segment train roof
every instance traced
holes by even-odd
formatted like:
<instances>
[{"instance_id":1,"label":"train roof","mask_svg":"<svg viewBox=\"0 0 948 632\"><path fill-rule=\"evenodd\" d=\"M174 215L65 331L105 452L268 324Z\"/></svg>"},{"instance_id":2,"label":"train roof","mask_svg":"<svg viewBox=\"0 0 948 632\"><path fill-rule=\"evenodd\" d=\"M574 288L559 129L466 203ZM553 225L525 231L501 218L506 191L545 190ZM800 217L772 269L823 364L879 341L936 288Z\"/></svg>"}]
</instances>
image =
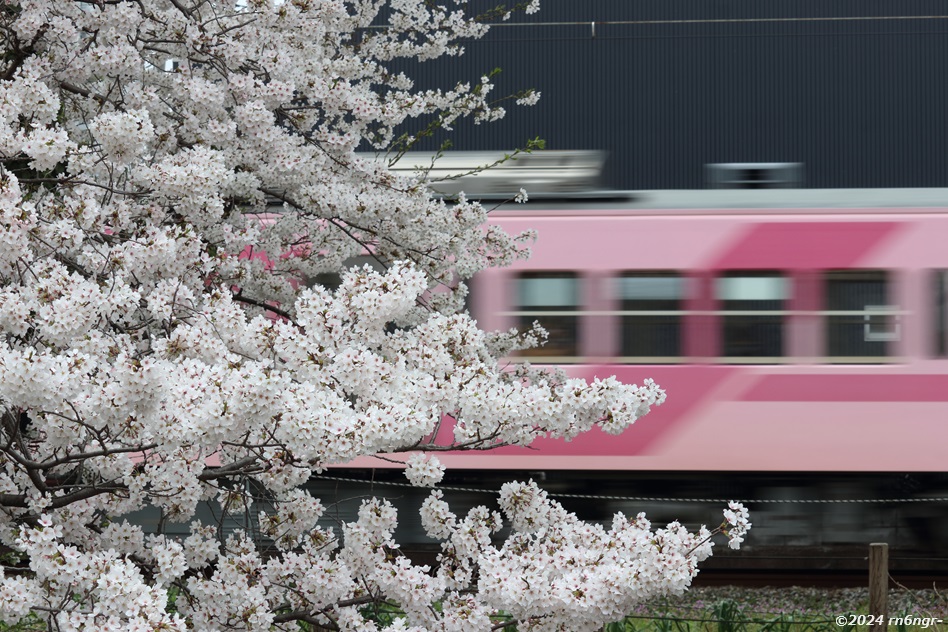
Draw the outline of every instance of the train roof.
<instances>
[{"instance_id":1,"label":"train roof","mask_svg":"<svg viewBox=\"0 0 948 632\"><path fill-rule=\"evenodd\" d=\"M817 189L790 188L786 189L704 189L682 190L616 191L597 191L587 192L565 199L539 196L524 204L504 202L497 209L504 211L531 213L549 210L562 211L595 211L599 210L632 211L753 211L779 209L811 209L817 211L831 211L836 209L892 211L933 210L948 212L948 188Z\"/></svg>"}]
</instances>

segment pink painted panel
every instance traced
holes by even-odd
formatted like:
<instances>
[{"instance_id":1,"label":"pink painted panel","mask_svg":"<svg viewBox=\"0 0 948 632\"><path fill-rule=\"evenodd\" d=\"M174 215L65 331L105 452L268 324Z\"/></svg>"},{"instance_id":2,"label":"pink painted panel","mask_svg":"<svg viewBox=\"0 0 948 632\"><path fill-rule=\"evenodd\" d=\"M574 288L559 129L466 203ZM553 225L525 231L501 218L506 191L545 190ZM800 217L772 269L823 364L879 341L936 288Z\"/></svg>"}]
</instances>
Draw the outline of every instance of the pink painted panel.
<instances>
[{"instance_id":1,"label":"pink painted panel","mask_svg":"<svg viewBox=\"0 0 948 632\"><path fill-rule=\"evenodd\" d=\"M709 267L720 270L731 269L783 269L804 270L860 267L868 255L880 244L897 230L900 224L895 222L847 222L811 221L807 222L783 222L759 223L751 226L739 240L717 259L709 263Z\"/></svg>"},{"instance_id":2,"label":"pink painted panel","mask_svg":"<svg viewBox=\"0 0 948 632\"><path fill-rule=\"evenodd\" d=\"M716 470L815 471L944 471L947 407L946 403L862 402L780 402L722 402L695 419L686 436L664 447L668 454L677 454L681 460L700 464Z\"/></svg>"},{"instance_id":3,"label":"pink painted panel","mask_svg":"<svg viewBox=\"0 0 948 632\"><path fill-rule=\"evenodd\" d=\"M473 317L477 319L480 328L487 331L498 330L506 330L515 325L514 318L503 313L514 309L513 284L507 271L492 269L478 274L471 286L471 310Z\"/></svg>"},{"instance_id":4,"label":"pink painted panel","mask_svg":"<svg viewBox=\"0 0 948 632\"><path fill-rule=\"evenodd\" d=\"M948 375L926 374L917 375L907 374L835 374L831 375L809 374L797 374L785 375L776 374L763 376L740 397L740 401L777 402L948 402Z\"/></svg>"},{"instance_id":5,"label":"pink painted panel","mask_svg":"<svg viewBox=\"0 0 948 632\"><path fill-rule=\"evenodd\" d=\"M897 353L903 357L920 358L931 357L935 350L935 336L933 327L935 319L935 310L934 275L928 270L901 269L896 272L897 285L890 294L890 303L908 308L908 313L899 316L898 321L901 327Z\"/></svg>"},{"instance_id":6,"label":"pink painted panel","mask_svg":"<svg viewBox=\"0 0 948 632\"><path fill-rule=\"evenodd\" d=\"M566 217L492 217L491 223L502 226L508 233L515 234L528 229L537 229L539 237L532 250L533 254L529 261L513 264L512 269L550 270L579 269L585 270L686 269L703 268L706 262L720 250L722 244L737 234L745 220L722 221L718 218L698 217L671 217L601 216L578 214Z\"/></svg>"},{"instance_id":7,"label":"pink painted panel","mask_svg":"<svg viewBox=\"0 0 948 632\"><path fill-rule=\"evenodd\" d=\"M620 344L620 336L621 318L608 313L621 307L613 288L613 275L604 271L591 271L580 276L582 287L582 300L587 310L598 313L581 318L579 324L580 355L590 358L606 358L613 354Z\"/></svg>"},{"instance_id":8,"label":"pink painted panel","mask_svg":"<svg viewBox=\"0 0 948 632\"><path fill-rule=\"evenodd\" d=\"M683 348L686 357L697 358L712 358L720 355L720 337L721 321L720 316L714 313L718 308L718 303L714 295L714 276L710 271L701 270L690 272L690 292L685 301L685 309L694 313L683 322Z\"/></svg>"},{"instance_id":9,"label":"pink painted panel","mask_svg":"<svg viewBox=\"0 0 948 632\"><path fill-rule=\"evenodd\" d=\"M895 217L904 223L904 227L898 231L897 239L888 239L874 250L867 262L868 266L883 269L941 269L948 268L948 250L945 246L945 237L948 233L948 211L943 215L926 216L922 215L900 214Z\"/></svg>"},{"instance_id":10,"label":"pink painted panel","mask_svg":"<svg viewBox=\"0 0 948 632\"><path fill-rule=\"evenodd\" d=\"M787 346L786 352L793 357L811 358L821 356L825 347L825 326L824 317L817 312L824 310L824 290L821 272L811 270L791 271L792 293L789 302L789 310L799 312L786 318Z\"/></svg>"}]
</instances>

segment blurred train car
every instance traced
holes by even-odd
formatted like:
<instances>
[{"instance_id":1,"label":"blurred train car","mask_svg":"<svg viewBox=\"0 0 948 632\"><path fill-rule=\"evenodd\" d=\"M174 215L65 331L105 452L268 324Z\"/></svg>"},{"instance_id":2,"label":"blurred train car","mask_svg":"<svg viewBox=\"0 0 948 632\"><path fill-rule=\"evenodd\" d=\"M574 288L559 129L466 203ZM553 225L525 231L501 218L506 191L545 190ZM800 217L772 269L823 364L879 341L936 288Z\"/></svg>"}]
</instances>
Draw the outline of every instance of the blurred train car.
<instances>
[{"instance_id":1,"label":"blurred train car","mask_svg":"<svg viewBox=\"0 0 948 632\"><path fill-rule=\"evenodd\" d=\"M890 542L893 573L944 573L948 568L948 535L942 527L948 514L948 344L948 191L939 189L897 190L726 189L638 192L622 202L569 201L503 205L492 212L490 221L513 233L532 227L540 232L531 258L510 268L485 271L473 281L470 310L487 331L540 322L551 334L547 345L509 359L562 367L571 375L586 378L616 376L631 384L650 376L668 391L668 401L619 437L593 431L568 443L541 439L529 449L508 447L485 453L446 454L441 460L459 471L447 486L532 476L583 517L607 521L613 512L648 510L655 520L713 521L723 498L749 500L755 526L744 550L711 559L709 568L855 571L864 568L867 542ZM421 504L416 492L396 491L407 505ZM379 463L363 459L353 467L377 468ZM391 477L376 470L376 481ZM463 505L470 494L456 493Z\"/></svg>"},{"instance_id":2,"label":"blurred train car","mask_svg":"<svg viewBox=\"0 0 948 632\"><path fill-rule=\"evenodd\" d=\"M669 391L669 402L621 438L594 436L517 455L518 464L536 468L741 471L943 471L948 461L948 330L946 298L948 275L948 193L941 191L716 190L642 193L638 200L617 204L552 205L494 210L490 220L513 233L535 227L540 235L529 261L482 273L475 281L470 308L484 329L504 329L539 321L550 333L549 343L512 360L565 366L582 377L615 375L630 383L652 376ZM504 454L469 457L504 467Z\"/></svg>"}]
</instances>

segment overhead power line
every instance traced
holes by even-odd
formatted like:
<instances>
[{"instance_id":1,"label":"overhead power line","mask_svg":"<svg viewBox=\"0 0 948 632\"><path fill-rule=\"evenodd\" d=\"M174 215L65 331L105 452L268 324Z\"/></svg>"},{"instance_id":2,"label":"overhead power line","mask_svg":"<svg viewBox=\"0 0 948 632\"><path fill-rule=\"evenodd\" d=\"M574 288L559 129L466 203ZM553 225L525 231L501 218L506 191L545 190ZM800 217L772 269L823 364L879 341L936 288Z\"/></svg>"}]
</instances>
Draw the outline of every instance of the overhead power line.
<instances>
[{"instance_id":1,"label":"overhead power line","mask_svg":"<svg viewBox=\"0 0 948 632\"><path fill-rule=\"evenodd\" d=\"M602 26L647 25L704 24L778 23L799 22L856 22L906 20L948 20L948 15L896 15L894 16L856 16L810 17L763 18L709 18L687 19L631 20L587 20L544 22L503 22L491 23L491 28L502 27L547 27L570 26L587 26L591 25Z\"/></svg>"},{"instance_id":2,"label":"overhead power line","mask_svg":"<svg viewBox=\"0 0 948 632\"><path fill-rule=\"evenodd\" d=\"M560 498L665 503L725 504L735 500L744 504L889 504L912 503L948 503L948 497L875 498L851 499L738 499L708 498L684 498L572 494L548 492L549 498ZM498 495L499 490L450 486L432 486L420 487L407 483L391 481L382 481L324 475L313 476L322 480L384 486L423 489L436 489L446 491L468 492Z\"/></svg>"}]
</instances>

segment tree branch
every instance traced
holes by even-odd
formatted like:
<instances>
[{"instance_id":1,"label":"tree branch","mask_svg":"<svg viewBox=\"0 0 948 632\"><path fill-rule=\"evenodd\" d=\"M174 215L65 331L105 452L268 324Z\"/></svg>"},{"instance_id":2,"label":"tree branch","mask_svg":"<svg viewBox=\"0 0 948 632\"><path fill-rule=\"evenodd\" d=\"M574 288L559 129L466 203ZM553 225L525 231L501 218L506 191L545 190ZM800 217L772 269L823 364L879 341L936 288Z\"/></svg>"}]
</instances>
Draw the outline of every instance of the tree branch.
<instances>
[{"instance_id":1,"label":"tree branch","mask_svg":"<svg viewBox=\"0 0 948 632\"><path fill-rule=\"evenodd\" d=\"M291 314L285 310L269 304L243 295L243 290L240 289L236 291L231 290L233 299L239 302L262 308L275 314L295 324L296 324Z\"/></svg>"}]
</instances>

